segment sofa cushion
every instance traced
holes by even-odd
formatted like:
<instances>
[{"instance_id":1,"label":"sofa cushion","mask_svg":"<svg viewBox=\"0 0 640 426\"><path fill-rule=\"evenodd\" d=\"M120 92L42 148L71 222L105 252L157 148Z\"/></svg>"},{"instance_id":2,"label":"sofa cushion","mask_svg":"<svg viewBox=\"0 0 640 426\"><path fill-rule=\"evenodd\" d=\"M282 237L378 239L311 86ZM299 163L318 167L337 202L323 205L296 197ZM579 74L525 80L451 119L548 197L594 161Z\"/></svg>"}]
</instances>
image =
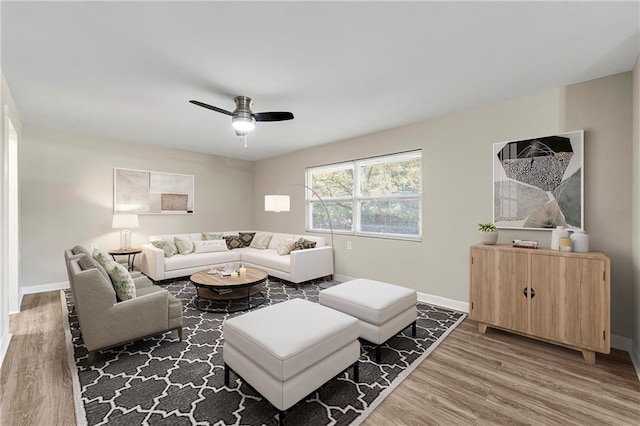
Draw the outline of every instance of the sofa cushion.
<instances>
[{"instance_id":1,"label":"sofa cushion","mask_svg":"<svg viewBox=\"0 0 640 426\"><path fill-rule=\"evenodd\" d=\"M266 249L272 237L272 234L263 232L257 232L253 238L250 245L248 246L250 247L258 249Z\"/></svg>"},{"instance_id":2,"label":"sofa cushion","mask_svg":"<svg viewBox=\"0 0 640 426\"><path fill-rule=\"evenodd\" d=\"M208 232L205 232L201 233L202 240L218 240L223 239L223 234L221 233Z\"/></svg>"},{"instance_id":3,"label":"sofa cushion","mask_svg":"<svg viewBox=\"0 0 640 426\"><path fill-rule=\"evenodd\" d=\"M286 256L279 256L276 250L264 249L257 249L249 247L238 250L243 262L247 262L269 268L285 272L290 272L290 258Z\"/></svg>"},{"instance_id":4,"label":"sofa cushion","mask_svg":"<svg viewBox=\"0 0 640 426\"><path fill-rule=\"evenodd\" d=\"M323 247L327 245L324 237L320 237L311 235L297 235L293 237L296 240L300 239L298 238L303 238L309 241L316 242L315 248Z\"/></svg>"},{"instance_id":5,"label":"sofa cushion","mask_svg":"<svg viewBox=\"0 0 640 426\"><path fill-rule=\"evenodd\" d=\"M295 242L294 247L291 251L301 250L315 248L316 244L316 242L315 241L311 241L304 238L300 238Z\"/></svg>"},{"instance_id":6,"label":"sofa cushion","mask_svg":"<svg viewBox=\"0 0 640 426\"><path fill-rule=\"evenodd\" d=\"M217 239L219 240L214 240L194 241L193 244L195 249L194 250L195 253L223 252L224 252L229 250L226 243L225 239Z\"/></svg>"},{"instance_id":7,"label":"sofa cushion","mask_svg":"<svg viewBox=\"0 0 640 426\"><path fill-rule=\"evenodd\" d=\"M193 252L194 250L194 243L190 238L178 237L174 237L174 242L178 251L179 254L181 254L185 255Z\"/></svg>"},{"instance_id":8,"label":"sofa cushion","mask_svg":"<svg viewBox=\"0 0 640 426\"><path fill-rule=\"evenodd\" d=\"M192 253L188 255L176 255L170 258L165 259L165 271L170 271L200 267L204 269L209 266L223 263L236 262L240 260L240 254L234 251L226 251L224 252L200 253Z\"/></svg>"},{"instance_id":9,"label":"sofa cushion","mask_svg":"<svg viewBox=\"0 0 640 426\"><path fill-rule=\"evenodd\" d=\"M117 296L118 300L122 301L131 299L136 297L136 288L133 280L125 267L113 260L105 261L105 268L110 277Z\"/></svg>"},{"instance_id":10,"label":"sofa cushion","mask_svg":"<svg viewBox=\"0 0 640 426\"><path fill-rule=\"evenodd\" d=\"M89 256L91 256L91 252L90 254L83 246L77 245L71 249L71 251L74 255L81 254L85 254Z\"/></svg>"},{"instance_id":11,"label":"sofa cushion","mask_svg":"<svg viewBox=\"0 0 640 426\"><path fill-rule=\"evenodd\" d=\"M151 241L151 244L155 246L155 247L163 250L165 258L169 258L177 254L178 252L177 248L173 242L168 240L158 240L156 241Z\"/></svg>"},{"instance_id":12,"label":"sofa cushion","mask_svg":"<svg viewBox=\"0 0 640 426\"><path fill-rule=\"evenodd\" d=\"M277 248L277 254L281 256L290 254L290 253L293 249L295 247L296 241L292 239L288 239L283 241L282 242Z\"/></svg>"}]
</instances>

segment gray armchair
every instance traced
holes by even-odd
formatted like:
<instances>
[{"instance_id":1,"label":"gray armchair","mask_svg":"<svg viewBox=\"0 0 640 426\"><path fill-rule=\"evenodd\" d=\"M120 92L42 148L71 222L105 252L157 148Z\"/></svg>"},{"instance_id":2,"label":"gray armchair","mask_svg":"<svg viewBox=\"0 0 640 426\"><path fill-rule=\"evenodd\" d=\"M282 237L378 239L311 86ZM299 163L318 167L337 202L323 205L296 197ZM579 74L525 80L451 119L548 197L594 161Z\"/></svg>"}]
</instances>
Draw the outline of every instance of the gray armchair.
<instances>
[{"instance_id":1,"label":"gray armchair","mask_svg":"<svg viewBox=\"0 0 640 426\"><path fill-rule=\"evenodd\" d=\"M92 364L97 351L120 345L124 343L173 330L177 330L179 338L182 341L182 303L166 290L154 285L144 276L135 279L136 289L136 298L118 302L111 281L82 254L74 255L67 250L65 256L74 300L84 344L89 352L88 365Z\"/></svg>"}]
</instances>

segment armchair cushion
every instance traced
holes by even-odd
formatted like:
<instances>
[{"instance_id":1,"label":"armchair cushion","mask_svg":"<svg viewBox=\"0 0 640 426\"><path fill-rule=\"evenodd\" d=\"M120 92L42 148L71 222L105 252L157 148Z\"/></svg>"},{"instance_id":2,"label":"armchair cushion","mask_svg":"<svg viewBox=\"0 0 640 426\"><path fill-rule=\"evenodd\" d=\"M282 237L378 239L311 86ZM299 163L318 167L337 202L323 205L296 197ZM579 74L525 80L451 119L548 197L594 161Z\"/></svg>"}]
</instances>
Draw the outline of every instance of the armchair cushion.
<instances>
[{"instance_id":1,"label":"armchair cushion","mask_svg":"<svg viewBox=\"0 0 640 426\"><path fill-rule=\"evenodd\" d=\"M109 275L118 299L122 301L132 299L136 297L136 288L133 280L126 268L115 261L110 260L105 263L106 268L105 268Z\"/></svg>"}]
</instances>

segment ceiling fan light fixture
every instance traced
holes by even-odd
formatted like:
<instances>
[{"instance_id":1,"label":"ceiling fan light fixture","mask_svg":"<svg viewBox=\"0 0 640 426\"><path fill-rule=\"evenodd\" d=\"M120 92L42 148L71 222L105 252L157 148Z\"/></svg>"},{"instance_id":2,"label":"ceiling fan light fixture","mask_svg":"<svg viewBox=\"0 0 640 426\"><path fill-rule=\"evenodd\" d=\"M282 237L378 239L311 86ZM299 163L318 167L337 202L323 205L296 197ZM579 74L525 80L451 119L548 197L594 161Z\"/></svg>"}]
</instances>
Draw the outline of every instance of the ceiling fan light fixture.
<instances>
[{"instance_id":1,"label":"ceiling fan light fixture","mask_svg":"<svg viewBox=\"0 0 640 426\"><path fill-rule=\"evenodd\" d=\"M237 133L247 133L255 129L255 120L251 114L243 113L239 113L238 115L234 115L232 119L232 125L234 129L235 129Z\"/></svg>"}]
</instances>

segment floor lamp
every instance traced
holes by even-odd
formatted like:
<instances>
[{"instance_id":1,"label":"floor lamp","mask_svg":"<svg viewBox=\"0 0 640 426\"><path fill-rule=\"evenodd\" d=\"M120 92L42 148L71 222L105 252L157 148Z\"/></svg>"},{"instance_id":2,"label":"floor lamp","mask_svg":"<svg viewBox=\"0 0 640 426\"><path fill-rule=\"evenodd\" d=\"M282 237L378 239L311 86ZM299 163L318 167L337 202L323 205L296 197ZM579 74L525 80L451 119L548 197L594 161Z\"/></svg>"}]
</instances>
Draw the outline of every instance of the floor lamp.
<instances>
[{"instance_id":1,"label":"floor lamp","mask_svg":"<svg viewBox=\"0 0 640 426\"><path fill-rule=\"evenodd\" d=\"M265 211L278 212L290 212L290 195L277 195L265 195ZM329 224L331 237L332 259L334 274L335 277L335 251L333 227L330 213L324 201L315 190L304 184L289 184L292 186L301 186L311 191L318 199L325 210Z\"/></svg>"}]
</instances>

